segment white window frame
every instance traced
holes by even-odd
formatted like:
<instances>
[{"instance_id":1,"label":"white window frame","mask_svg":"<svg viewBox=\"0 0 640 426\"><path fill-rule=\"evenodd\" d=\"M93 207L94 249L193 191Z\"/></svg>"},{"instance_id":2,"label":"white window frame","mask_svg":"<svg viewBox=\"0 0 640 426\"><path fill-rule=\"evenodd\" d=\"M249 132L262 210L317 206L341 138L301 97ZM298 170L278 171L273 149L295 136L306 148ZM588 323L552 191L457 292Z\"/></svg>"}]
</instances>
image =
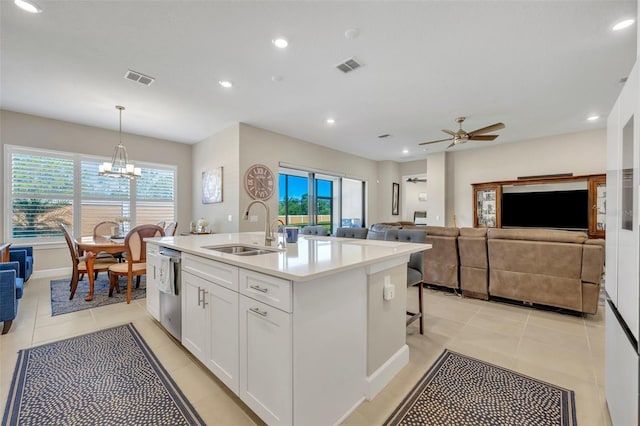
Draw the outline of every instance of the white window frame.
<instances>
[{"instance_id":1,"label":"white window frame","mask_svg":"<svg viewBox=\"0 0 640 426\"><path fill-rule=\"evenodd\" d=\"M82 202L81 179L81 169L82 161L103 162L112 160L111 158L87 154L74 153L19 145L13 145L5 144L4 149L4 203L5 207L4 218L4 241L16 244L40 246L53 245L59 246L64 241L64 237L55 238L26 238L14 239L12 229L13 222L12 215L13 211L12 172L12 158L14 153L21 153L31 155L38 155L55 157L72 160L74 172L72 205L73 229L81 229L81 214ZM174 175L173 184L173 215L177 220L178 180L178 169L176 165L134 161L137 167L172 171ZM135 217L136 183L134 179L130 187L129 198L131 205L131 216Z\"/></svg>"}]
</instances>

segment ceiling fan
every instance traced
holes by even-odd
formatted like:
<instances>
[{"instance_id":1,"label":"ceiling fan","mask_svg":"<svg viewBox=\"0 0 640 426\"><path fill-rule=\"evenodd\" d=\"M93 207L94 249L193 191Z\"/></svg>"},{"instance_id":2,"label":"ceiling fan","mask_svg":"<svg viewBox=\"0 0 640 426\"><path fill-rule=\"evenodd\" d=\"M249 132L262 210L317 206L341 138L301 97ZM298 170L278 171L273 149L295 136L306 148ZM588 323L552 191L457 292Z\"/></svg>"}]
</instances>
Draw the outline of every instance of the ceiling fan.
<instances>
[{"instance_id":1,"label":"ceiling fan","mask_svg":"<svg viewBox=\"0 0 640 426\"><path fill-rule=\"evenodd\" d=\"M459 125L458 131L454 132L450 130L441 130L444 132L452 136L449 138L420 143L419 145L423 145L442 142L451 140L452 142L447 148L447 149L456 145L467 142L468 140L487 141L494 141L499 135L484 135L486 133L505 128L504 123L498 123L475 130L471 132L467 132L462 129L462 124L466 117L459 117L455 120Z\"/></svg>"}]
</instances>

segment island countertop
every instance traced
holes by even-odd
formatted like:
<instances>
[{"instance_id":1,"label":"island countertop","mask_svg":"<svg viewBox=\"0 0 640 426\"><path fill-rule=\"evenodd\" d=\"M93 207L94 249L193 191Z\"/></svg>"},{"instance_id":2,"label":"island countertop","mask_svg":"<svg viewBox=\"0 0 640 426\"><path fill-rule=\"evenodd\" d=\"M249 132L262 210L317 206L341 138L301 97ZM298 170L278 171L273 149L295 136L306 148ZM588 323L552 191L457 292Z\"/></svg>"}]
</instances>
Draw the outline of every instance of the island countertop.
<instances>
[{"instance_id":1,"label":"island countertop","mask_svg":"<svg viewBox=\"0 0 640 426\"><path fill-rule=\"evenodd\" d=\"M297 243L287 243L285 250L251 256L243 256L225 253L205 248L211 246L241 244L264 247L264 232L244 232L203 235L178 236L146 239L148 244L154 244L244 268L294 281L306 281L330 275L343 270L373 264L398 257L405 256L431 248L431 244L420 244L403 242L300 235Z\"/></svg>"}]
</instances>

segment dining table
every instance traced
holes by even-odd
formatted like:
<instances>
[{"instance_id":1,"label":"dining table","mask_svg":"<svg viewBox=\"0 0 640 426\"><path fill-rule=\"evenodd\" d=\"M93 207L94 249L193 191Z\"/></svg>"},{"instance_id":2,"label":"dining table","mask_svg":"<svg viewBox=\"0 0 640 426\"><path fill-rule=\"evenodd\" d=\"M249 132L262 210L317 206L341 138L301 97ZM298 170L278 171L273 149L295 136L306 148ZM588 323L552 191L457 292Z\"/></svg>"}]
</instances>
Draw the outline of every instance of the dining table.
<instances>
[{"instance_id":1,"label":"dining table","mask_svg":"<svg viewBox=\"0 0 640 426\"><path fill-rule=\"evenodd\" d=\"M87 297L85 297L85 301L92 301L94 294L94 266L96 257L98 253L103 252L113 254L125 252L126 250L124 242L124 238L113 238L106 236L83 236L75 239L79 251L84 251L89 284L89 293Z\"/></svg>"}]
</instances>

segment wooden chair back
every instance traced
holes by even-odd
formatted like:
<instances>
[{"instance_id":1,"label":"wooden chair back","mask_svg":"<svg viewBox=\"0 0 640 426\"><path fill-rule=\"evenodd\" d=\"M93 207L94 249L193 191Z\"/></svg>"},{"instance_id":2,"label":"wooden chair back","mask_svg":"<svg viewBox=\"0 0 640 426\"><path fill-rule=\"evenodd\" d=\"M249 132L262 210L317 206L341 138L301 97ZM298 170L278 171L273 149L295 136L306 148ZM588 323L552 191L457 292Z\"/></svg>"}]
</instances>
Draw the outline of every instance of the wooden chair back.
<instances>
[{"instance_id":1,"label":"wooden chair back","mask_svg":"<svg viewBox=\"0 0 640 426\"><path fill-rule=\"evenodd\" d=\"M127 235L124 242L127 253L127 263L142 263L146 262L146 245L145 238L160 237L165 235L164 229L157 225L149 224L145 224L134 227Z\"/></svg>"},{"instance_id":2,"label":"wooden chair back","mask_svg":"<svg viewBox=\"0 0 640 426\"><path fill-rule=\"evenodd\" d=\"M177 222L169 222L164 229L165 235L168 236L174 236L177 230Z\"/></svg>"},{"instance_id":3,"label":"wooden chair back","mask_svg":"<svg viewBox=\"0 0 640 426\"><path fill-rule=\"evenodd\" d=\"M112 228L115 226L119 226L118 222L112 221L103 221L94 226L93 233L93 237L109 235L110 237L112 234Z\"/></svg>"}]
</instances>

